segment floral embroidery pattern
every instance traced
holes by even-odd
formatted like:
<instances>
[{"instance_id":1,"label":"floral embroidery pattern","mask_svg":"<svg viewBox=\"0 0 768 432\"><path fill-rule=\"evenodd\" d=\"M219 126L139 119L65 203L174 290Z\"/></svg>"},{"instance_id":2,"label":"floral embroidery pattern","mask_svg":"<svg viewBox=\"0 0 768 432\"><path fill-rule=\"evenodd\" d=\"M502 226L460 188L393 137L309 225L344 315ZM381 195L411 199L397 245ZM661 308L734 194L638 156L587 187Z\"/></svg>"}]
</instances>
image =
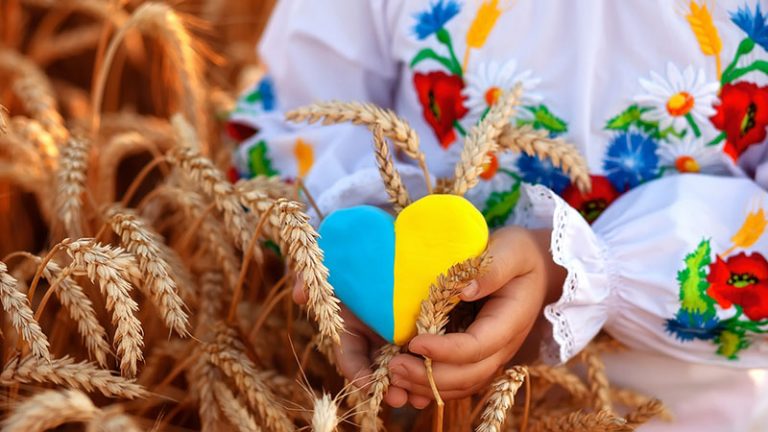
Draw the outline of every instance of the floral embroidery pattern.
<instances>
[{"instance_id":1,"label":"floral embroidery pattern","mask_svg":"<svg viewBox=\"0 0 768 432\"><path fill-rule=\"evenodd\" d=\"M730 249L716 256L713 263L710 240L704 239L694 251L684 258L685 267L678 273L680 307L674 319L668 319L665 324L667 332L682 342L697 340L710 341L717 345L716 354L737 361L739 352L749 347L753 335L768 333L768 260L760 253L755 251L732 254L737 248L749 248L761 237L768 221L762 208L756 212L750 213L739 231L732 239L733 245ZM719 318L724 312L733 315L726 319Z\"/></svg>"},{"instance_id":2,"label":"floral embroidery pattern","mask_svg":"<svg viewBox=\"0 0 768 432\"><path fill-rule=\"evenodd\" d=\"M465 37L466 44L462 63L458 62L453 38L447 27L450 21L461 12L461 6L454 0L439 0L430 4L429 8L415 15L416 22L413 31L419 41L434 36L441 46L437 49L428 46L418 51L410 62L411 69L427 61L439 64L439 70L414 71L413 81L424 119L433 131L441 147L457 154L461 151L454 145L459 135L464 136L468 128L482 119L501 94L519 83L523 86L522 107L516 121L518 125L528 124L537 129L547 129L553 136L568 131L566 122L554 115L534 91L540 80L529 70L519 71L515 61L478 63L469 68L471 52L483 47L501 15L510 7L510 3L502 6L498 0L486 0L481 3ZM548 161L544 162L530 156L491 155L491 161L480 177L481 181L466 197L482 211L491 227L502 226L512 214L520 195L522 181L543 183L560 192L569 185L568 177Z\"/></svg>"}]
</instances>

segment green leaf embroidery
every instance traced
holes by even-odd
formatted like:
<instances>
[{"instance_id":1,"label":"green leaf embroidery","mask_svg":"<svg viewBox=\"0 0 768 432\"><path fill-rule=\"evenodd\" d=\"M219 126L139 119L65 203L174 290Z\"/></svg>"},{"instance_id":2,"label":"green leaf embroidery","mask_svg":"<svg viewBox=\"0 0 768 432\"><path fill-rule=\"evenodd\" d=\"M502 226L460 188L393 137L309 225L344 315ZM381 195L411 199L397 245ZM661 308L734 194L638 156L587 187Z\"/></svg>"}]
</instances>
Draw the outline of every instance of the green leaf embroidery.
<instances>
[{"instance_id":1,"label":"green leaf embroidery","mask_svg":"<svg viewBox=\"0 0 768 432\"><path fill-rule=\"evenodd\" d=\"M249 103L255 103L261 100L262 99L261 92L257 90L249 94L244 98L245 101Z\"/></svg>"},{"instance_id":2,"label":"green leaf embroidery","mask_svg":"<svg viewBox=\"0 0 768 432\"><path fill-rule=\"evenodd\" d=\"M568 127L566 122L549 111L549 110L544 104L537 106L530 106L525 108L532 113L534 117L534 121L521 121L517 124L531 124L536 129L544 129L555 134L561 134L567 132Z\"/></svg>"},{"instance_id":3,"label":"green leaf embroidery","mask_svg":"<svg viewBox=\"0 0 768 432\"><path fill-rule=\"evenodd\" d=\"M697 313L702 315L706 318L714 317L715 313L714 304L713 300L706 294L709 284L706 278L706 268L711 262L711 248L709 240L703 240L694 252L685 257L685 269L678 272L678 280L680 284L680 293L681 309L685 310L692 313Z\"/></svg>"},{"instance_id":4,"label":"green leaf embroidery","mask_svg":"<svg viewBox=\"0 0 768 432\"><path fill-rule=\"evenodd\" d=\"M521 192L520 187L521 182L518 180L513 185L510 190L491 193L485 203L483 212L482 212L488 224L491 229L501 226L505 223L513 211L520 197Z\"/></svg>"},{"instance_id":5,"label":"green leaf embroidery","mask_svg":"<svg viewBox=\"0 0 768 432\"><path fill-rule=\"evenodd\" d=\"M641 107L635 104L633 104L616 116L608 120L604 129L622 131L628 131L631 126L635 126L655 138L661 138L674 131L667 130L663 131L659 131L658 122L649 121L642 119L642 115L651 108Z\"/></svg>"},{"instance_id":6,"label":"green leaf embroidery","mask_svg":"<svg viewBox=\"0 0 768 432\"><path fill-rule=\"evenodd\" d=\"M723 330L715 339L715 341L718 345L717 354L727 357L730 360L738 360L738 353L749 346L749 342L744 333L730 330Z\"/></svg>"},{"instance_id":7,"label":"green leaf embroidery","mask_svg":"<svg viewBox=\"0 0 768 432\"><path fill-rule=\"evenodd\" d=\"M248 152L248 163L251 175L255 176L259 175L272 176L279 174L272 166L272 163L267 154L268 149L265 141L261 140L255 145L250 148Z\"/></svg>"},{"instance_id":8,"label":"green leaf embroidery","mask_svg":"<svg viewBox=\"0 0 768 432\"><path fill-rule=\"evenodd\" d=\"M410 64L411 69L417 65L417 64L424 60L431 59L437 61L442 64L445 68L461 77L461 73L454 70L454 65L451 60L436 53L433 49L429 48L424 48L417 53L412 60Z\"/></svg>"}]
</instances>

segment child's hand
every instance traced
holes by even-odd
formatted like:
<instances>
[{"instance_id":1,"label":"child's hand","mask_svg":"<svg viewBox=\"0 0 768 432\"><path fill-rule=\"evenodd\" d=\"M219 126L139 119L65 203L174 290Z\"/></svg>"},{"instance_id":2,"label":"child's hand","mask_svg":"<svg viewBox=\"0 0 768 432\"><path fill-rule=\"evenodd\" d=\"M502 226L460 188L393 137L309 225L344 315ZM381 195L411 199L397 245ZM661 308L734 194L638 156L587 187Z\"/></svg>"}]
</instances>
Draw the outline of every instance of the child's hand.
<instances>
[{"instance_id":1,"label":"child's hand","mask_svg":"<svg viewBox=\"0 0 768 432\"><path fill-rule=\"evenodd\" d=\"M442 398L447 400L465 397L485 387L499 369L507 364L523 343L536 322L544 303L554 301L559 297L566 271L552 262L549 250L550 230L532 231L517 227L507 227L492 233L488 251L493 260L487 272L464 289L461 295L462 301L472 301L488 297L475 320L465 332L442 335L417 335L408 345L412 353L429 357L433 360L433 376ZM406 389L411 404L418 408L426 407L433 398L422 358L402 353L390 362L391 382L397 389Z\"/></svg>"}]
</instances>

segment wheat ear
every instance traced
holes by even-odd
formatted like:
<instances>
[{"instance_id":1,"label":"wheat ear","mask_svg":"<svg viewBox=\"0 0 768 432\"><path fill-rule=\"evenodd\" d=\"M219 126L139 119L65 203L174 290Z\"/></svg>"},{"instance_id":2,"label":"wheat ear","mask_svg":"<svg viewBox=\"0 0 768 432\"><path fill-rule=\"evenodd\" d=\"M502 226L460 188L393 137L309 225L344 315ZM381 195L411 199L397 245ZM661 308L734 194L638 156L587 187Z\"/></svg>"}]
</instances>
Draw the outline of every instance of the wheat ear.
<instances>
[{"instance_id":1,"label":"wheat ear","mask_svg":"<svg viewBox=\"0 0 768 432\"><path fill-rule=\"evenodd\" d=\"M178 294L177 284L172 276L173 272L168 264L163 258L163 239L132 210L113 205L105 213L113 230L121 239L121 243L124 248L135 256L142 276L143 284L138 285L151 299L162 315L166 325L178 334L183 337L188 335L188 316L186 312L184 303Z\"/></svg>"},{"instance_id":2,"label":"wheat ear","mask_svg":"<svg viewBox=\"0 0 768 432\"><path fill-rule=\"evenodd\" d=\"M481 416L481 423L476 430L478 432L501 432L509 410L514 403L514 398L517 392L525 381L527 373L526 367L516 366L505 371L503 376L499 378L491 385L492 393Z\"/></svg>"},{"instance_id":3,"label":"wheat ear","mask_svg":"<svg viewBox=\"0 0 768 432\"><path fill-rule=\"evenodd\" d=\"M55 292L61 304L68 312L71 319L77 323L78 331L90 355L103 367L107 367L107 356L110 351L106 331L99 322L91 301L82 288L68 273L63 271L60 265L53 260L49 260L41 275L52 285L57 284ZM37 264L42 264L42 258L34 257Z\"/></svg>"},{"instance_id":4,"label":"wheat ear","mask_svg":"<svg viewBox=\"0 0 768 432\"><path fill-rule=\"evenodd\" d=\"M587 162L577 148L572 144L567 142L561 138L550 138L546 130L535 130L529 124L518 128L508 123L503 129L499 141L499 148L519 152L541 159L548 158L554 166L561 168L582 193L588 193L591 189L591 181L589 175L589 168Z\"/></svg>"},{"instance_id":5,"label":"wheat ear","mask_svg":"<svg viewBox=\"0 0 768 432\"><path fill-rule=\"evenodd\" d=\"M111 371L99 368L93 363L84 361L77 363L70 357L54 359L49 362L32 356L27 356L23 358L14 357L5 365L0 376L0 384L7 386L20 383L24 384L31 383L60 385L89 392L97 391L106 396L126 399L145 398L148 394L144 388L133 381L119 376L113 375Z\"/></svg>"},{"instance_id":6,"label":"wheat ear","mask_svg":"<svg viewBox=\"0 0 768 432\"><path fill-rule=\"evenodd\" d=\"M401 177L394 164L390 151L389 146L384 137L383 132L380 126L376 125L373 128L373 138L376 158L378 169L384 183L385 189L396 213L402 211L410 202L408 192L403 183Z\"/></svg>"},{"instance_id":7,"label":"wheat ear","mask_svg":"<svg viewBox=\"0 0 768 432\"><path fill-rule=\"evenodd\" d=\"M522 87L518 84L513 90L500 97L497 103L492 106L486 116L469 131L460 159L455 168L455 176L453 186L453 193L462 196L470 189L476 185L485 165L490 161L490 155L498 148L498 140L504 127L515 113L515 108L519 101Z\"/></svg>"},{"instance_id":8,"label":"wheat ear","mask_svg":"<svg viewBox=\"0 0 768 432\"><path fill-rule=\"evenodd\" d=\"M662 402L656 399L652 399L641 405L635 408L635 410L626 415L625 418L627 425L636 428L647 422L658 415L661 419L669 415L669 414Z\"/></svg>"},{"instance_id":9,"label":"wheat ear","mask_svg":"<svg viewBox=\"0 0 768 432\"><path fill-rule=\"evenodd\" d=\"M364 404L360 404L357 408L361 413L362 421L361 430L365 432L377 432L380 424L381 423L378 416L381 408L381 404L390 384L389 369L388 367L390 362L400 351L400 347L393 344L386 344L380 348L379 352L375 359L374 364L375 369L373 374L368 392L368 400Z\"/></svg>"},{"instance_id":10,"label":"wheat ear","mask_svg":"<svg viewBox=\"0 0 768 432\"><path fill-rule=\"evenodd\" d=\"M380 127L384 136L391 140L395 146L412 159L418 163L423 172L429 193L432 193L430 177L424 153L420 149L419 140L415 131L406 120L396 115L393 111L381 108L372 103L344 102L330 101L302 107L286 113L286 119L295 122L307 121L313 123L322 120L324 124L335 124L348 122L367 126L372 132L376 126Z\"/></svg>"},{"instance_id":11,"label":"wheat ear","mask_svg":"<svg viewBox=\"0 0 768 432\"><path fill-rule=\"evenodd\" d=\"M313 414L311 420L311 428L312 432L336 432L339 421L338 414L338 407L334 399L329 394L323 394L322 397L315 399L313 405Z\"/></svg>"},{"instance_id":12,"label":"wheat ear","mask_svg":"<svg viewBox=\"0 0 768 432\"><path fill-rule=\"evenodd\" d=\"M17 289L18 281L9 274L6 264L0 261L0 299L4 311L8 314L12 324L29 346L33 355L43 359L50 360L49 343L39 324L35 319L28 298Z\"/></svg>"},{"instance_id":13,"label":"wheat ear","mask_svg":"<svg viewBox=\"0 0 768 432\"><path fill-rule=\"evenodd\" d=\"M53 136L57 143L63 143L70 134L64 126L64 122L57 108L56 101L52 87L45 73L36 65L27 58L16 52L5 49L0 49L0 70L7 70L14 78L12 88L33 118L40 122L48 132Z\"/></svg>"},{"instance_id":14,"label":"wheat ear","mask_svg":"<svg viewBox=\"0 0 768 432\"><path fill-rule=\"evenodd\" d=\"M292 269L301 279L308 292L309 299L307 304L319 326L320 334L324 337L337 344L340 340L340 333L344 331L343 320L340 316L339 300L334 296L333 289L328 282L328 270L323 263L323 253L317 243L318 234L308 222L308 216L301 211L301 206L297 203L281 199L276 202L279 219L281 247Z\"/></svg>"},{"instance_id":15,"label":"wheat ear","mask_svg":"<svg viewBox=\"0 0 768 432\"><path fill-rule=\"evenodd\" d=\"M95 417L88 422L86 426L85 432L141 432L141 430L132 417L123 413L123 411L120 406L110 406L97 413Z\"/></svg>"},{"instance_id":16,"label":"wheat ear","mask_svg":"<svg viewBox=\"0 0 768 432\"><path fill-rule=\"evenodd\" d=\"M258 413L270 431L283 432L288 432L294 429L284 410L278 405L276 397L266 382L263 375L257 371L257 367L245 353L245 348L239 338L237 332L220 321L215 326L216 344L209 344L206 350L212 363L221 369L226 376L235 382L237 388L246 399L250 407Z\"/></svg>"},{"instance_id":17,"label":"wheat ear","mask_svg":"<svg viewBox=\"0 0 768 432\"><path fill-rule=\"evenodd\" d=\"M224 383L217 381L212 384L213 393L219 407L226 418L235 428L238 432L257 432L261 431L253 417L245 406Z\"/></svg>"},{"instance_id":18,"label":"wheat ear","mask_svg":"<svg viewBox=\"0 0 768 432\"><path fill-rule=\"evenodd\" d=\"M608 411L598 411L598 412L585 414L581 412L574 412L566 415L558 416L548 416L537 422L531 425L530 432L579 432L583 431L600 432L621 432L634 430L635 429L627 425L626 419L616 417Z\"/></svg>"},{"instance_id":19,"label":"wheat ear","mask_svg":"<svg viewBox=\"0 0 768 432\"><path fill-rule=\"evenodd\" d=\"M141 277L134 257L128 254L121 248L105 246L82 238L65 246L68 253L73 259L73 265L78 269L84 270L92 283L97 284L106 300L106 309L112 312L112 322L117 325L113 341L117 347L117 353L121 360L120 365L122 374L128 377L135 377L138 362L142 360L143 332L141 324L135 315L139 305L130 297L131 286L128 280L137 280Z\"/></svg>"},{"instance_id":20,"label":"wheat ear","mask_svg":"<svg viewBox=\"0 0 768 432\"><path fill-rule=\"evenodd\" d=\"M201 155L197 150L184 146L179 146L169 153L169 157L172 163L177 166L192 183L212 198L217 209L224 215L225 225L229 235L240 250L246 250L253 233L253 229L248 222L246 215L235 194L233 185L225 179L223 173L214 166L211 160Z\"/></svg>"},{"instance_id":21,"label":"wheat ear","mask_svg":"<svg viewBox=\"0 0 768 432\"><path fill-rule=\"evenodd\" d=\"M577 400L590 400L590 391L578 376L569 371L564 367L554 367L543 365L534 365L529 367L529 372L532 377L539 378L552 384L556 384L564 389Z\"/></svg>"},{"instance_id":22,"label":"wheat ear","mask_svg":"<svg viewBox=\"0 0 768 432\"><path fill-rule=\"evenodd\" d=\"M79 137L70 137L61 151L59 168L56 174L57 193L54 199L59 218L63 225L66 235L73 238L80 238L83 234L83 195L86 189L86 180L90 145L86 139Z\"/></svg>"},{"instance_id":23,"label":"wheat ear","mask_svg":"<svg viewBox=\"0 0 768 432\"><path fill-rule=\"evenodd\" d=\"M588 347L581 352L581 358L584 362L587 368L587 378L588 384L593 400L593 407L597 410L612 412L612 406L609 381L605 369L605 365L602 361L599 356L591 347Z\"/></svg>"},{"instance_id":24,"label":"wheat ear","mask_svg":"<svg viewBox=\"0 0 768 432\"><path fill-rule=\"evenodd\" d=\"M95 417L99 410L86 395L79 391L73 390L46 390L27 399L14 408L11 414L3 423L3 431L10 432L40 432L58 427L67 423L90 421Z\"/></svg>"},{"instance_id":25,"label":"wheat ear","mask_svg":"<svg viewBox=\"0 0 768 432\"><path fill-rule=\"evenodd\" d=\"M469 259L453 266L444 274L440 274L435 283L431 285L428 299L422 302L417 320L417 328L418 334L444 334L449 315L458 302L458 297L462 289L473 280L483 273L492 259L485 253L478 257Z\"/></svg>"}]
</instances>

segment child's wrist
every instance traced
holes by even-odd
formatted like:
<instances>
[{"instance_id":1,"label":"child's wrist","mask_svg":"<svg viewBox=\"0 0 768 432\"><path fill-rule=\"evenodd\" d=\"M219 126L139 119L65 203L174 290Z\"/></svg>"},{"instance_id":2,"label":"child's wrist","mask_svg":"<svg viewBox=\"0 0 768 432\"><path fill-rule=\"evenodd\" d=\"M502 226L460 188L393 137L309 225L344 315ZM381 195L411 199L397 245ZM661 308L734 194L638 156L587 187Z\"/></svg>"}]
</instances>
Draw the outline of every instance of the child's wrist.
<instances>
[{"instance_id":1,"label":"child's wrist","mask_svg":"<svg viewBox=\"0 0 768 432\"><path fill-rule=\"evenodd\" d=\"M541 258L545 280L546 292L544 305L556 302L562 296L562 289L567 273L566 269L556 264L553 260L550 249L552 229L539 229L535 230L530 230L538 252Z\"/></svg>"}]
</instances>

